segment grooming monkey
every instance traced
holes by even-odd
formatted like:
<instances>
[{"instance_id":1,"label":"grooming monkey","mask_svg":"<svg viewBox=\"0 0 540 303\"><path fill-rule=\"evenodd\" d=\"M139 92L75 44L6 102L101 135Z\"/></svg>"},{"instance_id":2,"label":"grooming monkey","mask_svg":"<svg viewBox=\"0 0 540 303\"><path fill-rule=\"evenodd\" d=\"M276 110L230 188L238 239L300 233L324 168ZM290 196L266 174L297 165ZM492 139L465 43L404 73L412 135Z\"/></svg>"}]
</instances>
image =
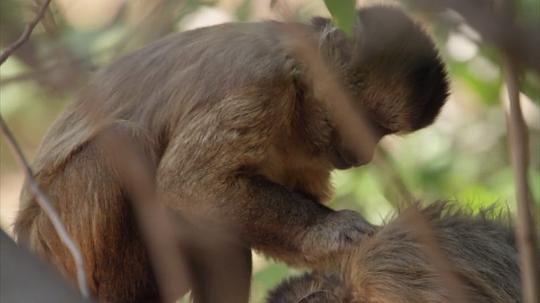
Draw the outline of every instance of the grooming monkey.
<instances>
[{"instance_id":1,"label":"grooming monkey","mask_svg":"<svg viewBox=\"0 0 540 303\"><path fill-rule=\"evenodd\" d=\"M68 229L82 249L92 291L101 300L109 302L141 302L158 296L147 256L130 208L129 193L122 185L115 170L107 164L105 152L97 140L109 132L122 132L138 144L154 168L158 199L171 210L191 220L210 218L220 224L236 226L247 253L251 247L293 265L316 267L320 261L360 241L372 228L359 214L347 210L335 211L321 204L331 197L329 178L332 169L345 169L367 163L374 147L368 146L367 157L358 158L345 141L329 113L328 104L333 100L323 100L313 83L310 68L282 41L291 30L300 31L308 42L318 45L317 51L351 95L355 109L372 131L377 142L384 135L414 131L432 123L446 99L448 87L444 67L431 40L418 25L397 8L371 7L359 10L353 37L348 38L325 18L315 18L312 24L269 22L224 24L171 35L120 59L97 73L52 127L42 143L34 162L35 177L58 209ZM52 262L69 277L74 278L74 266L46 216L38 206L26 184L21 195L21 205L15 226L18 239ZM88 114L91 108L100 118L96 125L95 114Z\"/></svg>"},{"instance_id":2,"label":"grooming monkey","mask_svg":"<svg viewBox=\"0 0 540 303\"><path fill-rule=\"evenodd\" d=\"M372 236L364 240L355 248L345 253L337 259L332 272L320 273L310 273L290 279L273 290L268 299L268 303L415 303L423 302L439 303L462 302L460 298L472 303L514 303L521 302L519 264L519 255L515 245L513 230L500 218L488 212L473 216L456 208L455 205L439 202L422 209L420 213L432 229L433 241L426 241L422 235L423 231L415 227L415 219L411 220L411 209L402 213L394 220L383 226ZM442 252L440 258L446 258L450 267L450 272L437 267L437 262L430 253L433 249L432 244L438 246ZM462 293L457 294L444 275L453 275Z\"/></svg>"}]
</instances>

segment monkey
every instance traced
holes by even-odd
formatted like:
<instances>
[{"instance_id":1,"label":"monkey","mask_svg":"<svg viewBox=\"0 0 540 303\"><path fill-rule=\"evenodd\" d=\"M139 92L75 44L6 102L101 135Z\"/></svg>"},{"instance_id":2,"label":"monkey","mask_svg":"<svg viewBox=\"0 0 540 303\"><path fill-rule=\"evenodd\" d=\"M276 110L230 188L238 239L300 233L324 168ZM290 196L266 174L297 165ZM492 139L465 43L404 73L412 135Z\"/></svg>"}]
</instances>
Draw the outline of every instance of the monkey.
<instances>
[{"instance_id":1,"label":"monkey","mask_svg":"<svg viewBox=\"0 0 540 303\"><path fill-rule=\"evenodd\" d=\"M288 279L269 293L267 303L344 303L397 302L404 303L431 302L436 303L449 302L502 303L521 302L519 256L510 222L502 213L496 214L494 210L485 210L476 215L459 207L455 203L439 201L419 210L412 210L414 206L401 212L396 218L378 228L373 235L359 243L356 247L344 252L326 272L317 271ZM414 227L415 222L411 218L411 211L416 211L426 220L428 227L432 229L433 242L427 241L422 237L422 231ZM440 258L445 258L450 266L450 270L437 267L433 256L429 253L433 245L438 246L442 252ZM447 278L448 274L455 277L463 299L457 299L455 289L450 289Z\"/></svg>"},{"instance_id":2,"label":"monkey","mask_svg":"<svg viewBox=\"0 0 540 303\"><path fill-rule=\"evenodd\" d=\"M295 40L289 33L297 30L310 43L316 45L315 52L348 92L356 115L370 127L376 142L386 135L409 133L432 124L449 95L446 69L431 38L420 25L399 8L376 6L358 9L353 35L348 36L328 19L316 16L310 24L272 21L245 23L229 23L172 34L127 55L98 71L51 127L38 150L33 163L35 179L53 202L83 254L90 287L95 297L106 302L146 302L158 297L156 283L131 209L129 193L119 180L118 172L108 164L106 152L98 139L112 132L124 134L137 143L152 166L158 201L172 211L196 223L211 218L211 226L225 226L235 230L250 259L252 248L293 266L316 266L322 260L358 242L373 230L357 211L333 210L323 204L331 198L330 173L335 169L347 169L368 163L375 147L369 146L366 156L358 157L343 138L343 132L330 114L329 101L318 94L308 65L285 41ZM21 192L20 207L15 224L17 239L51 262L70 279L74 280L74 265L26 184Z\"/></svg>"}]
</instances>

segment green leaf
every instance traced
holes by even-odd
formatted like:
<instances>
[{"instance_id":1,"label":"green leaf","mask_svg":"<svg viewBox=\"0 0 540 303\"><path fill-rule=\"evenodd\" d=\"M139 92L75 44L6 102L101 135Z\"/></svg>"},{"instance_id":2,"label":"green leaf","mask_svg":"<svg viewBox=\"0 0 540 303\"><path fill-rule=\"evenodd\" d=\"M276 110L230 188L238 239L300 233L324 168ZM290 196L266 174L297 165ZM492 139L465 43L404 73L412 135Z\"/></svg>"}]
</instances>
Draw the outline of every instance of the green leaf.
<instances>
[{"instance_id":1,"label":"green leaf","mask_svg":"<svg viewBox=\"0 0 540 303\"><path fill-rule=\"evenodd\" d=\"M251 13L252 5L252 1L250 0L244 0L236 9L235 14L238 20L243 22L248 21Z\"/></svg>"},{"instance_id":2,"label":"green leaf","mask_svg":"<svg viewBox=\"0 0 540 303\"><path fill-rule=\"evenodd\" d=\"M350 37L352 36L353 28L356 18L356 11L355 7L356 5L355 0L323 0L332 17L334 23L344 32Z\"/></svg>"}]
</instances>

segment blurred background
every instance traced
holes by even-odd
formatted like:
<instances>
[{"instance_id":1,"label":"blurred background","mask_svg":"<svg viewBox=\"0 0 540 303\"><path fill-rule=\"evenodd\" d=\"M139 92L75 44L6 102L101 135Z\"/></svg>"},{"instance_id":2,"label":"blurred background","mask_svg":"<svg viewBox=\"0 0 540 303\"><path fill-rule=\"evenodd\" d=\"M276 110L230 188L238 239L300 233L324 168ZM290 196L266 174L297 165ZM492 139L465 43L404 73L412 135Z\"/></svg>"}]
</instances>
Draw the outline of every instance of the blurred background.
<instances>
[{"instance_id":1,"label":"blurred background","mask_svg":"<svg viewBox=\"0 0 540 303\"><path fill-rule=\"evenodd\" d=\"M0 68L0 110L30 160L43 136L54 119L96 69L129 52L170 33L231 21L294 20L306 22L315 15L330 16L323 0L207 0L172 1L168 0L55 0L41 25L37 27L30 40ZM447 10L428 14L411 11L434 37L449 71L452 94L435 125L410 135L388 137L382 143L393 166L407 188L417 197L427 202L439 199L454 200L475 210L493 205L515 212L513 176L509 161L505 115L507 100L501 69L501 57L494 47L485 41L454 12ZM336 172L333 177L336 195L331 205L336 208L349 208L358 210L374 223L381 223L391 215L399 198L390 184L388 171L374 164L361 168L345 172ZM540 198L540 76L524 69L522 73L521 99L524 116L530 131L531 160L529 173L533 199L538 207ZM0 227L9 233L16 212L23 175L2 138L0 145ZM2 0L0 4L0 47L4 48L19 37L25 25L35 14L37 7L34 1ZM256 254L254 262L253 302L259 302L270 288L286 276L297 271ZM540 24L540 0L518 0L516 4L516 22L538 28ZM363 6L373 1L356 1ZM388 0L375 3L393 3Z\"/></svg>"}]
</instances>

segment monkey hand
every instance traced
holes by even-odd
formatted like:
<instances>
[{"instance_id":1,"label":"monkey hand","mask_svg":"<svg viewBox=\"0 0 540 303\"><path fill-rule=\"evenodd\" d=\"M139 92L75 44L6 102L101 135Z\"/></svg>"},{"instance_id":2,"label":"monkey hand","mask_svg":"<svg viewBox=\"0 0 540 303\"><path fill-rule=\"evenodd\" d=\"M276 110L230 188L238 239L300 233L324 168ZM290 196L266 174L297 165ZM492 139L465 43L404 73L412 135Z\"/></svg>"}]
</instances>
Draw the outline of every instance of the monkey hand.
<instances>
[{"instance_id":1,"label":"monkey hand","mask_svg":"<svg viewBox=\"0 0 540 303\"><path fill-rule=\"evenodd\" d=\"M320 222L310 227L302 239L301 250L307 262L316 262L321 259L328 256L342 251L352 247L359 243L362 239L370 235L374 232L374 227L364 219L361 215L354 211L348 210L342 210L333 212L327 216Z\"/></svg>"}]
</instances>

